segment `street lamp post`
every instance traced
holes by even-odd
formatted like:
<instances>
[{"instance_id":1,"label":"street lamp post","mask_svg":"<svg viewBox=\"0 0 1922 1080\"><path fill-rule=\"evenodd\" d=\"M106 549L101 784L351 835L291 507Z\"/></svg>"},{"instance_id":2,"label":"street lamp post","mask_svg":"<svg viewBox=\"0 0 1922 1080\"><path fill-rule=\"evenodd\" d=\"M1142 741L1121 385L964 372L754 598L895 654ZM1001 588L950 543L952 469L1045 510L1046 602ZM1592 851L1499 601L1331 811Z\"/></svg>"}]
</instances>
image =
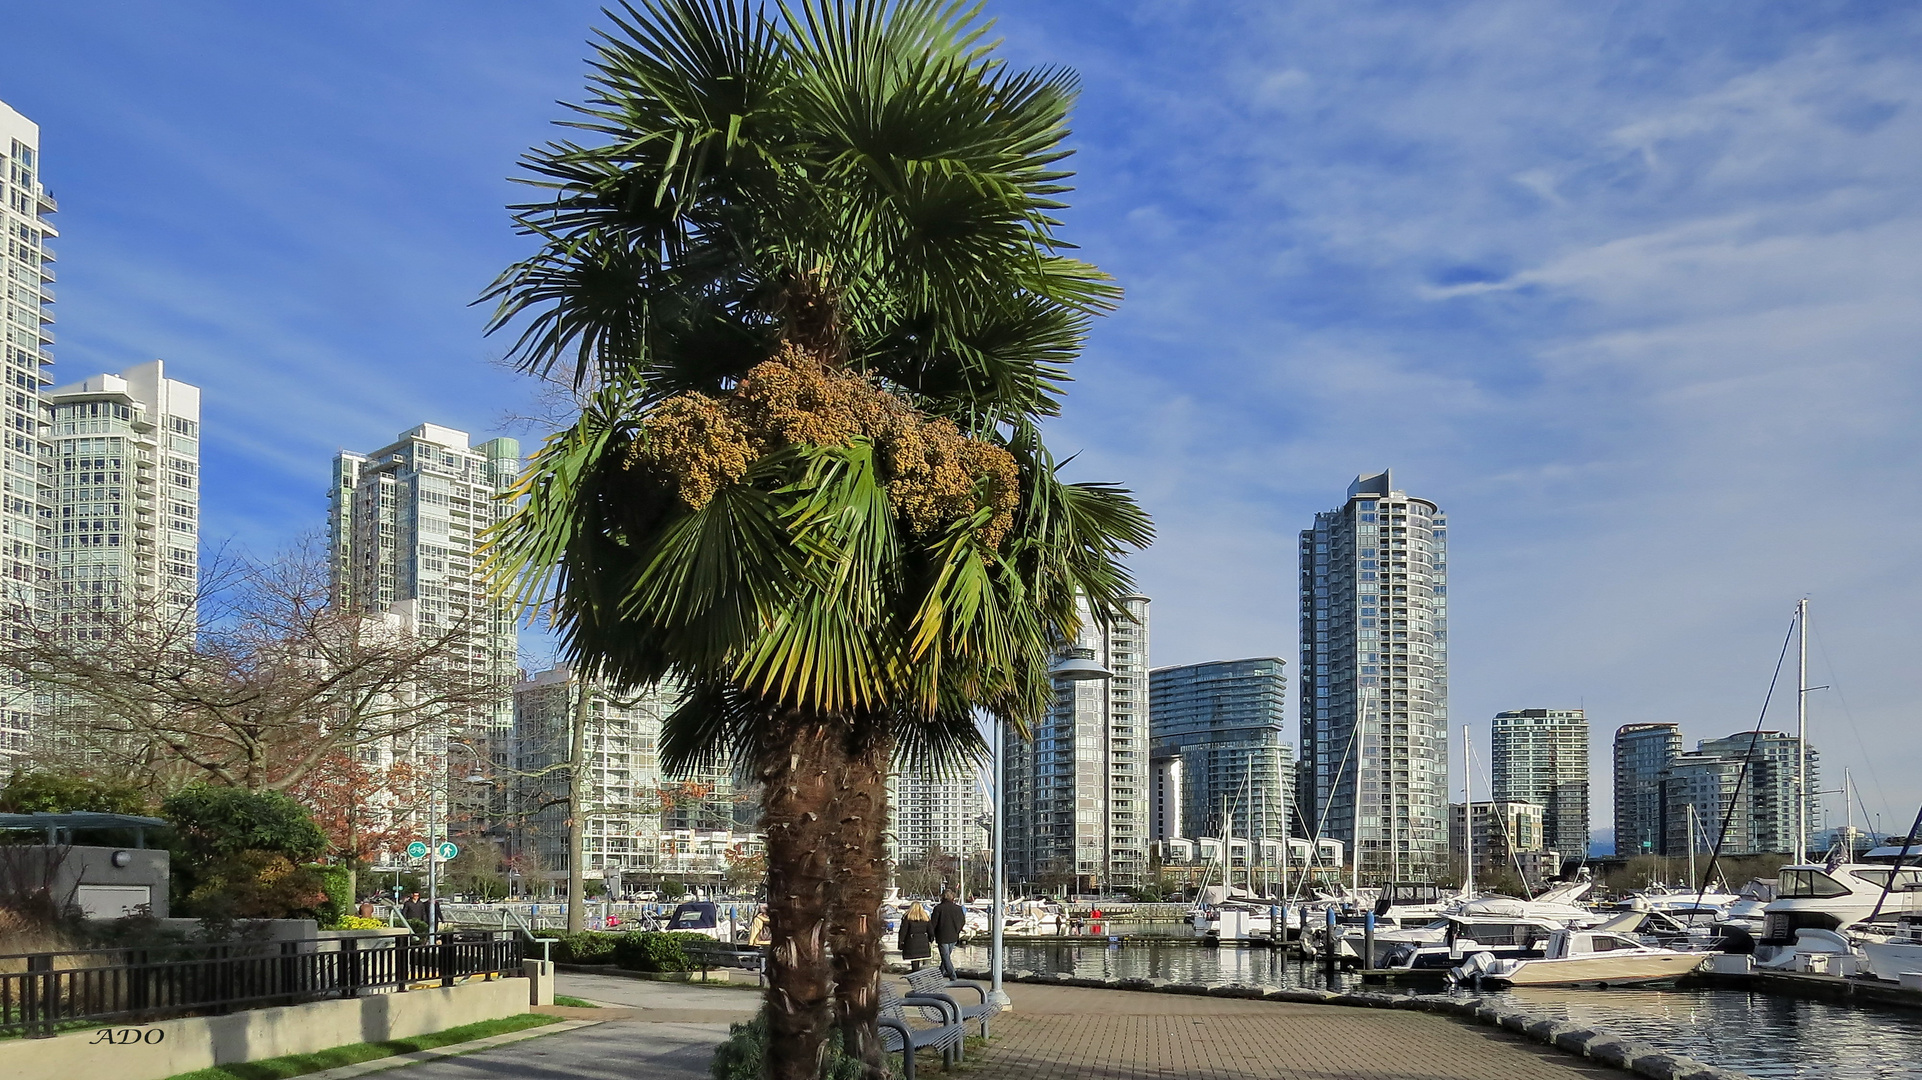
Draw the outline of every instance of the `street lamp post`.
<instances>
[{"instance_id":1,"label":"street lamp post","mask_svg":"<svg viewBox=\"0 0 1922 1080\"><path fill-rule=\"evenodd\" d=\"M437 805L442 792L434 790L429 792L428 848L427 859L429 895L428 904L428 933L437 932L439 919L437 865L439 861L439 846ZM465 750L474 757L474 769L462 782L472 785L483 785L489 782L481 773L482 760L478 752L469 744L454 742L445 744ZM442 770L437 769L435 787L439 788ZM446 758L444 753L441 761L445 764Z\"/></svg>"}]
</instances>

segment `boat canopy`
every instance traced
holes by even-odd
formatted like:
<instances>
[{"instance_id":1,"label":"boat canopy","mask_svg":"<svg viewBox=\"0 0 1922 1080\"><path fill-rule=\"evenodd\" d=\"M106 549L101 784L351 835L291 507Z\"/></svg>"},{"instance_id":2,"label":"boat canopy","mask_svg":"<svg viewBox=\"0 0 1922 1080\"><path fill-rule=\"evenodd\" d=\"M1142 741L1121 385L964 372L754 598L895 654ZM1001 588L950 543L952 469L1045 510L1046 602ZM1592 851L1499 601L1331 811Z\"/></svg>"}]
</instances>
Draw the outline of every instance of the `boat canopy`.
<instances>
[{"instance_id":1,"label":"boat canopy","mask_svg":"<svg viewBox=\"0 0 1922 1080\"><path fill-rule=\"evenodd\" d=\"M675 931L715 929L719 924L719 908L715 903L703 901L683 902L677 906L670 919L668 929Z\"/></svg>"},{"instance_id":2,"label":"boat canopy","mask_svg":"<svg viewBox=\"0 0 1922 1080\"><path fill-rule=\"evenodd\" d=\"M1394 906L1432 906L1440 903L1443 898L1442 888L1434 883L1398 882L1383 886L1374 909L1377 915L1384 915Z\"/></svg>"}]
</instances>

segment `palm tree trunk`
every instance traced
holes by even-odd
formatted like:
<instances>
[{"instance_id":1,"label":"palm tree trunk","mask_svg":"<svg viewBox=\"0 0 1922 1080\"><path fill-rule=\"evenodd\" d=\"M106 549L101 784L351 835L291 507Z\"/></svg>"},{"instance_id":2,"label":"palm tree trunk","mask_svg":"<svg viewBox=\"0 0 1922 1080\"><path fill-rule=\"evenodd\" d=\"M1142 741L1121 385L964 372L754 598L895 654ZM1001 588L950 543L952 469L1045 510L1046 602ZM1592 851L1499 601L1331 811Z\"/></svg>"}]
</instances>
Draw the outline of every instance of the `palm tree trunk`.
<instances>
[{"instance_id":1,"label":"palm tree trunk","mask_svg":"<svg viewBox=\"0 0 1922 1080\"><path fill-rule=\"evenodd\" d=\"M885 1080L890 1075L878 1035L879 981L883 972L881 903L887 883L886 835L887 823L887 783L893 748L892 738L868 737L850 749L837 786L836 820L839 826L834 872L837 891L832 943L837 989L837 1018L844 1053L865 1063L870 1080Z\"/></svg>"},{"instance_id":2,"label":"palm tree trunk","mask_svg":"<svg viewBox=\"0 0 1922 1080\"><path fill-rule=\"evenodd\" d=\"M763 821L767 845L767 910L771 940L766 1013L769 1021L768 1080L817 1080L820 1054L831 1024L832 972L827 950L833 891L833 844L837 826L834 813L836 780L844 754L839 722L826 715L790 709L777 719L756 770L763 789Z\"/></svg>"}]
</instances>

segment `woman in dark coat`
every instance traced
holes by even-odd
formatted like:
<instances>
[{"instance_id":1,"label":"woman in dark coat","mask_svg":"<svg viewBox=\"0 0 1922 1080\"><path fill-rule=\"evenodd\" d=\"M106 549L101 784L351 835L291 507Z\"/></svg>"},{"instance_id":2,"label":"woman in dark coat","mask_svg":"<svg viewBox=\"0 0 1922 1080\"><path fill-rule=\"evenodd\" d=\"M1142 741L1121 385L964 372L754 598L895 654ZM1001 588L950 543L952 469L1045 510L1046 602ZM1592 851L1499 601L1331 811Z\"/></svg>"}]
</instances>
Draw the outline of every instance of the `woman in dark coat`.
<instances>
[{"instance_id":1,"label":"woman in dark coat","mask_svg":"<svg viewBox=\"0 0 1922 1080\"><path fill-rule=\"evenodd\" d=\"M898 944L903 959L909 961L911 970L918 970L931 954L931 934L928 913L920 902L915 902L903 916L900 925Z\"/></svg>"}]
</instances>

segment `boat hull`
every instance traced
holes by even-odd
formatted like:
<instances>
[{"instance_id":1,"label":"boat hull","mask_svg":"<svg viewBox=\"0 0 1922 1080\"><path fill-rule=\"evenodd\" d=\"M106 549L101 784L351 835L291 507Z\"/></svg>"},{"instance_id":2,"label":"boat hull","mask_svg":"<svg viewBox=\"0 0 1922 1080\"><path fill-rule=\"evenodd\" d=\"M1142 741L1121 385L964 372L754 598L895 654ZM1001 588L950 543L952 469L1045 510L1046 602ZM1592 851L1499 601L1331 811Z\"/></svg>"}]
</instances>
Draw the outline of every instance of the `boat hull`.
<instances>
[{"instance_id":1,"label":"boat hull","mask_svg":"<svg viewBox=\"0 0 1922 1080\"><path fill-rule=\"evenodd\" d=\"M1612 986L1622 986L1671 980L1687 974L1702 964L1706 954L1633 954L1614 956L1603 954L1560 959L1532 959L1517 962L1512 970L1504 972L1489 971L1483 975L1483 982L1520 986L1539 986L1605 983Z\"/></svg>"},{"instance_id":2,"label":"boat hull","mask_svg":"<svg viewBox=\"0 0 1922 1080\"><path fill-rule=\"evenodd\" d=\"M1900 981L1900 975L1912 972L1922 972L1922 942L1891 941L1883 943L1875 942L1863 942L1857 946L1865 957L1870 971L1877 979L1892 982Z\"/></svg>"}]
</instances>

